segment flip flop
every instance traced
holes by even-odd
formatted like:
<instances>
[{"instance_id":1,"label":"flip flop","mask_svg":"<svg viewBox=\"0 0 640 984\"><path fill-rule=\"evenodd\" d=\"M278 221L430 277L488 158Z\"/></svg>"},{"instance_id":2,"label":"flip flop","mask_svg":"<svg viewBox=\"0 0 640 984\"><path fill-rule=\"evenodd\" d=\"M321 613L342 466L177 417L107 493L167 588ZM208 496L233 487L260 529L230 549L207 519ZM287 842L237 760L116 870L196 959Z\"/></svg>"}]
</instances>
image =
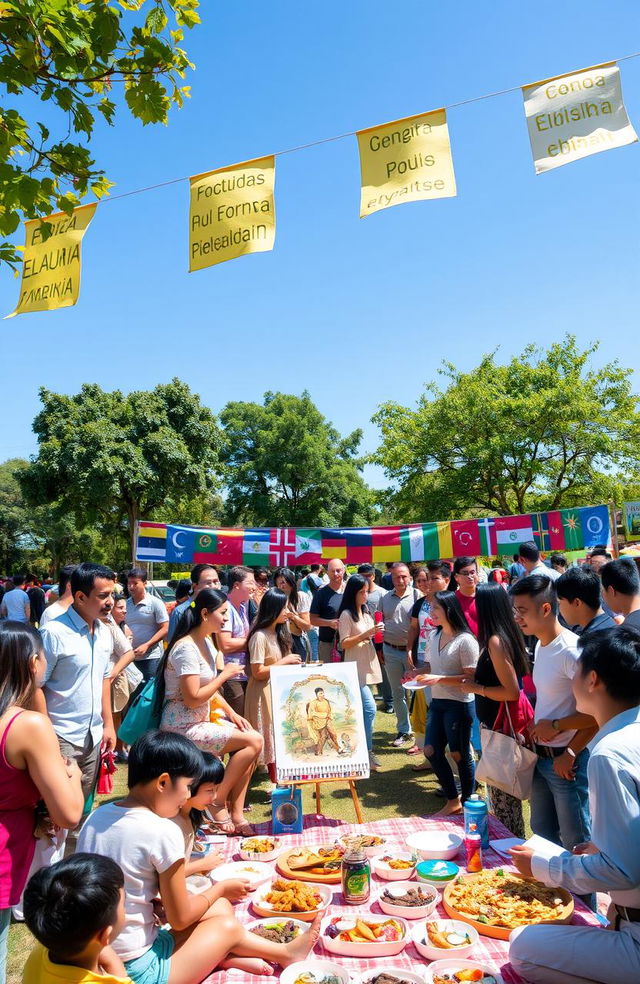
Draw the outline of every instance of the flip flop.
<instances>
[{"instance_id":1,"label":"flip flop","mask_svg":"<svg viewBox=\"0 0 640 984\"><path fill-rule=\"evenodd\" d=\"M416 755L422 752L424 750L419 746L414 744L411 748L407 750L407 755Z\"/></svg>"},{"instance_id":2,"label":"flip flop","mask_svg":"<svg viewBox=\"0 0 640 984\"><path fill-rule=\"evenodd\" d=\"M421 772L432 771L432 767L430 762L426 761L418 765L414 765L411 767L411 771L416 772Z\"/></svg>"}]
</instances>

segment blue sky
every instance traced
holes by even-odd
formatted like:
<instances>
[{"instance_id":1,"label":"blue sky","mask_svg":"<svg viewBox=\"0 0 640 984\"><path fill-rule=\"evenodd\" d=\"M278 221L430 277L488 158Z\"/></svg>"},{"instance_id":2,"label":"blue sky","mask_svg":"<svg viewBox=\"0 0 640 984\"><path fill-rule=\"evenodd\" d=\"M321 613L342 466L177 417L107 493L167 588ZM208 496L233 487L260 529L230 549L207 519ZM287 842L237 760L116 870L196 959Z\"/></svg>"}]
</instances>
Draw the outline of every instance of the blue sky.
<instances>
[{"instance_id":1,"label":"blue sky","mask_svg":"<svg viewBox=\"0 0 640 984\"><path fill-rule=\"evenodd\" d=\"M259 400L267 389L298 393L307 387L323 413L343 432L364 428L363 451L373 450L379 437L369 418L383 399L412 404L444 358L467 370L498 345L505 359L532 341L546 346L570 330L585 344L601 339L600 360L616 358L637 370L639 183L640 145L609 151L536 177L534 173L519 91L450 111L449 122L458 189L456 199L405 204L359 220L359 164L355 137L278 158L276 186L277 238L274 252L245 257L193 274L187 273L188 182L100 206L84 242L82 292L77 307L3 322L1 460L37 450L30 424L39 407L38 386L71 393L90 380L108 389L149 388L178 374L217 412L230 400ZM562 0L438 3L410 0L395 6L373 0L223 4L203 0L202 25L185 39L197 68L188 80L193 96L167 127L145 128L121 113L116 128L99 127L94 144L95 156L117 185L114 194L256 157L623 56L640 48L640 6L636 0ZM621 63L624 97L631 121L640 128L640 60ZM19 284L4 271L1 302L6 313L14 308ZM372 468L368 479L381 485L383 476Z\"/></svg>"}]
</instances>

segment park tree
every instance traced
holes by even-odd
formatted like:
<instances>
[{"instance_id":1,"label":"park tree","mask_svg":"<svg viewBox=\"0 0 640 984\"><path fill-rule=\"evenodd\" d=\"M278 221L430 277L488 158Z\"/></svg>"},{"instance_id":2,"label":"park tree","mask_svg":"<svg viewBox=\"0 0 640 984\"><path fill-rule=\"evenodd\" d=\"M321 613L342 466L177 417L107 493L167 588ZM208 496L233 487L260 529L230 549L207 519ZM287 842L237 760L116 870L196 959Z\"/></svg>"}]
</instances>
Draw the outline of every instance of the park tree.
<instances>
[{"instance_id":1,"label":"park tree","mask_svg":"<svg viewBox=\"0 0 640 984\"><path fill-rule=\"evenodd\" d=\"M220 415L224 435L222 457L225 467L228 518L233 523L261 526L349 526L368 525L373 517L373 496L361 477L362 462L357 453L362 435L360 429L343 438L318 410L308 393L298 396L267 392L262 403L244 402L229 402Z\"/></svg>"},{"instance_id":2,"label":"park tree","mask_svg":"<svg viewBox=\"0 0 640 984\"><path fill-rule=\"evenodd\" d=\"M12 236L23 218L36 218L60 210L69 212L89 193L100 199L112 185L93 157L89 144L98 119L112 125L123 100L131 113L143 123L166 123L171 105L181 106L190 89L182 81L191 64L182 46L183 30L199 23L198 0L35 0L0 0L0 90L3 94L0 121L0 237ZM14 266L19 255L11 241L0 241L0 261ZM43 230L44 238L51 230L46 224Z\"/></svg>"},{"instance_id":3,"label":"park tree","mask_svg":"<svg viewBox=\"0 0 640 984\"><path fill-rule=\"evenodd\" d=\"M390 402L383 404L372 419L381 428L382 442L372 460L383 466L393 484L384 501L385 511L405 521L444 519L468 515L522 513L605 501L623 494L625 487L636 488L640 469L640 421L638 399L631 389L631 371L615 362L594 366L597 344L581 350L571 334L545 351L531 345L504 365L498 362L495 352L484 357L476 368L464 373L447 361L438 372L446 385L428 384L414 409Z\"/></svg>"},{"instance_id":4,"label":"park tree","mask_svg":"<svg viewBox=\"0 0 640 984\"><path fill-rule=\"evenodd\" d=\"M122 513L131 549L130 558L134 557L136 521L153 518L156 511L166 512L174 504L195 496L209 497L216 480L220 434L214 416L181 380L175 378L169 383L156 386L153 391L135 391L127 395L119 391L105 392L97 384L87 384L73 397L41 389L39 395L44 408L35 419L33 427L39 442L38 455L20 476L21 485L30 503L57 502L73 514L78 524L113 521Z\"/></svg>"}]
</instances>

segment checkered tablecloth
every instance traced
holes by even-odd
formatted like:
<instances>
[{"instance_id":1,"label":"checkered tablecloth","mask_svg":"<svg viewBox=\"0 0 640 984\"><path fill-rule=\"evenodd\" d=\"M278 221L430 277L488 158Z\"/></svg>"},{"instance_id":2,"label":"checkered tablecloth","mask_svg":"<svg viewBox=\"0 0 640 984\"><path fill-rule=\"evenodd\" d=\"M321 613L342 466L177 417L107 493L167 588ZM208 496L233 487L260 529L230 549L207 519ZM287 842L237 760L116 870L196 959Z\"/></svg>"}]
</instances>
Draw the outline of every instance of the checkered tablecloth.
<instances>
[{"instance_id":1,"label":"checkered tablecloth","mask_svg":"<svg viewBox=\"0 0 640 984\"><path fill-rule=\"evenodd\" d=\"M463 818L420 817L394 818L360 825L348 824L322 816L309 815L304 818L303 834L282 836L277 839L284 849L301 845L314 846L333 842L336 836L351 832L376 834L385 837L395 849L405 849L406 836L417 831L428 830L453 831L463 835ZM384 968L385 963L417 972L427 962L411 942L401 954L372 961L329 954L319 941L313 952L314 956L342 964L350 971L360 974ZM522 984L522 979L512 968L508 961L508 942L482 936L470 957L486 964L488 968L501 973L506 984ZM335 915L344 914L353 917L356 913L384 915L375 900L380 890L387 883L372 874L370 903L360 909L344 904L340 885L330 886L334 889L333 902L327 914ZM227 979L255 984L263 984L270 979L231 970L212 974L207 980L207 984L222 984ZM597 918L576 898L574 924L598 925ZM491 840L511 836L509 831L493 817L489 816L489 829ZM505 859L491 849L483 851L484 866L488 868L505 866ZM243 923L259 917L252 911L250 900L235 907L236 916ZM239 860L237 839L230 839L226 851L226 861ZM257 835L270 834L270 823L256 826ZM448 918L441 904L438 909L439 917ZM462 849L457 861L463 868L464 858ZM416 925L418 921L409 921L409 925Z\"/></svg>"}]
</instances>

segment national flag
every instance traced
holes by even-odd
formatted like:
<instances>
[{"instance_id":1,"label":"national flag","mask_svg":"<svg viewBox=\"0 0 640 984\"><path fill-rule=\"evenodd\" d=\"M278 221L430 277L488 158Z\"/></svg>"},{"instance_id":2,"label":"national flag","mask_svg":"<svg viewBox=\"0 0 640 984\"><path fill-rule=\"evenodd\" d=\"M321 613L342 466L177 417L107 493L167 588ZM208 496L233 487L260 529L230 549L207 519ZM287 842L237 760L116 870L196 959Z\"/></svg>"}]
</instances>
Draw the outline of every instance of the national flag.
<instances>
[{"instance_id":1,"label":"national flag","mask_svg":"<svg viewBox=\"0 0 640 984\"><path fill-rule=\"evenodd\" d=\"M547 551L551 549L551 545L547 513L536 513L531 516L534 536L534 540L540 551Z\"/></svg>"},{"instance_id":2,"label":"national flag","mask_svg":"<svg viewBox=\"0 0 640 984\"><path fill-rule=\"evenodd\" d=\"M579 516L579 510L577 509L564 509L559 511L564 532L565 549L569 551L579 550L584 547L584 543L582 529Z\"/></svg>"},{"instance_id":3,"label":"national flag","mask_svg":"<svg viewBox=\"0 0 640 984\"><path fill-rule=\"evenodd\" d=\"M270 534L269 529L245 529L243 535L243 543L242 547L243 559L243 564L249 566L264 566L269 564L270 538Z\"/></svg>"},{"instance_id":4,"label":"national flag","mask_svg":"<svg viewBox=\"0 0 640 984\"><path fill-rule=\"evenodd\" d=\"M609 510L606 505L591 507L580 507L578 511L585 548L590 549L598 545L608 545L610 541L610 521Z\"/></svg>"},{"instance_id":5,"label":"national flag","mask_svg":"<svg viewBox=\"0 0 640 984\"><path fill-rule=\"evenodd\" d=\"M270 530L269 559L270 566L281 567L289 567L296 564L296 530L289 528L276 528Z\"/></svg>"},{"instance_id":6,"label":"national flag","mask_svg":"<svg viewBox=\"0 0 640 984\"><path fill-rule=\"evenodd\" d=\"M521 515L510 517L496 517L496 543L497 547L500 552L508 552L513 548L517 548L519 544L530 541L535 542L532 524L532 517L528 515Z\"/></svg>"},{"instance_id":7,"label":"national flag","mask_svg":"<svg viewBox=\"0 0 640 984\"><path fill-rule=\"evenodd\" d=\"M438 556L434 559L445 559L452 558L454 554L453 548L451 523L447 521L435 523L437 533L438 543Z\"/></svg>"},{"instance_id":8,"label":"national flag","mask_svg":"<svg viewBox=\"0 0 640 984\"><path fill-rule=\"evenodd\" d=\"M463 520L450 522L453 548L453 553L455 557L474 556L480 555L481 549L480 535L478 527L478 520Z\"/></svg>"},{"instance_id":9,"label":"national flag","mask_svg":"<svg viewBox=\"0 0 640 984\"><path fill-rule=\"evenodd\" d=\"M322 531L319 529L296 529L295 534L295 563L298 565L304 565L314 563L320 563L322 559Z\"/></svg>"},{"instance_id":10,"label":"national flag","mask_svg":"<svg viewBox=\"0 0 640 984\"><path fill-rule=\"evenodd\" d=\"M421 561L426 560L424 526L409 526L402 528L400 532L401 554L401 560L407 563L414 561Z\"/></svg>"},{"instance_id":11,"label":"national flag","mask_svg":"<svg viewBox=\"0 0 640 984\"><path fill-rule=\"evenodd\" d=\"M562 519L561 511L550 511L546 514L549 528L549 549L553 551L562 551L566 549L565 538L565 534Z\"/></svg>"},{"instance_id":12,"label":"national flag","mask_svg":"<svg viewBox=\"0 0 640 984\"><path fill-rule=\"evenodd\" d=\"M339 532L344 536L347 550L346 562L352 564L371 563L372 559L373 537L371 528L345 528Z\"/></svg>"},{"instance_id":13,"label":"national flag","mask_svg":"<svg viewBox=\"0 0 640 984\"><path fill-rule=\"evenodd\" d=\"M478 521L478 527L480 535L480 540L481 546L480 553L484 556L491 557L497 555L496 543L495 522L495 518L485 518Z\"/></svg>"},{"instance_id":14,"label":"national flag","mask_svg":"<svg viewBox=\"0 0 640 984\"><path fill-rule=\"evenodd\" d=\"M336 559L346 561L347 551L347 546L345 537L341 535L342 531L334 529L324 529L322 539L322 555L325 560Z\"/></svg>"},{"instance_id":15,"label":"national flag","mask_svg":"<svg viewBox=\"0 0 640 984\"><path fill-rule=\"evenodd\" d=\"M393 527L378 527L372 528L372 563L394 562L402 560L401 533L401 529L398 525Z\"/></svg>"},{"instance_id":16,"label":"national flag","mask_svg":"<svg viewBox=\"0 0 640 984\"><path fill-rule=\"evenodd\" d=\"M208 546L213 543L212 552L215 552L215 545L211 537L213 531L169 524L167 528L167 541L166 558L169 563L178 562L185 565L193 563L194 554L200 549L200 542L203 537Z\"/></svg>"},{"instance_id":17,"label":"national flag","mask_svg":"<svg viewBox=\"0 0 640 984\"><path fill-rule=\"evenodd\" d=\"M138 523L136 547L136 560L157 562L166 560L167 534L167 526L164 524L142 521Z\"/></svg>"},{"instance_id":18,"label":"national flag","mask_svg":"<svg viewBox=\"0 0 640 984\"><path fill-rule=\"evenodd\" d=\"M194 564L202 563L221 564L233 566L241 565L243 561L243 536L244 532L242 529L227 528L223 529L197 531L193 560Z\"/></svg>"}]
</instances>

